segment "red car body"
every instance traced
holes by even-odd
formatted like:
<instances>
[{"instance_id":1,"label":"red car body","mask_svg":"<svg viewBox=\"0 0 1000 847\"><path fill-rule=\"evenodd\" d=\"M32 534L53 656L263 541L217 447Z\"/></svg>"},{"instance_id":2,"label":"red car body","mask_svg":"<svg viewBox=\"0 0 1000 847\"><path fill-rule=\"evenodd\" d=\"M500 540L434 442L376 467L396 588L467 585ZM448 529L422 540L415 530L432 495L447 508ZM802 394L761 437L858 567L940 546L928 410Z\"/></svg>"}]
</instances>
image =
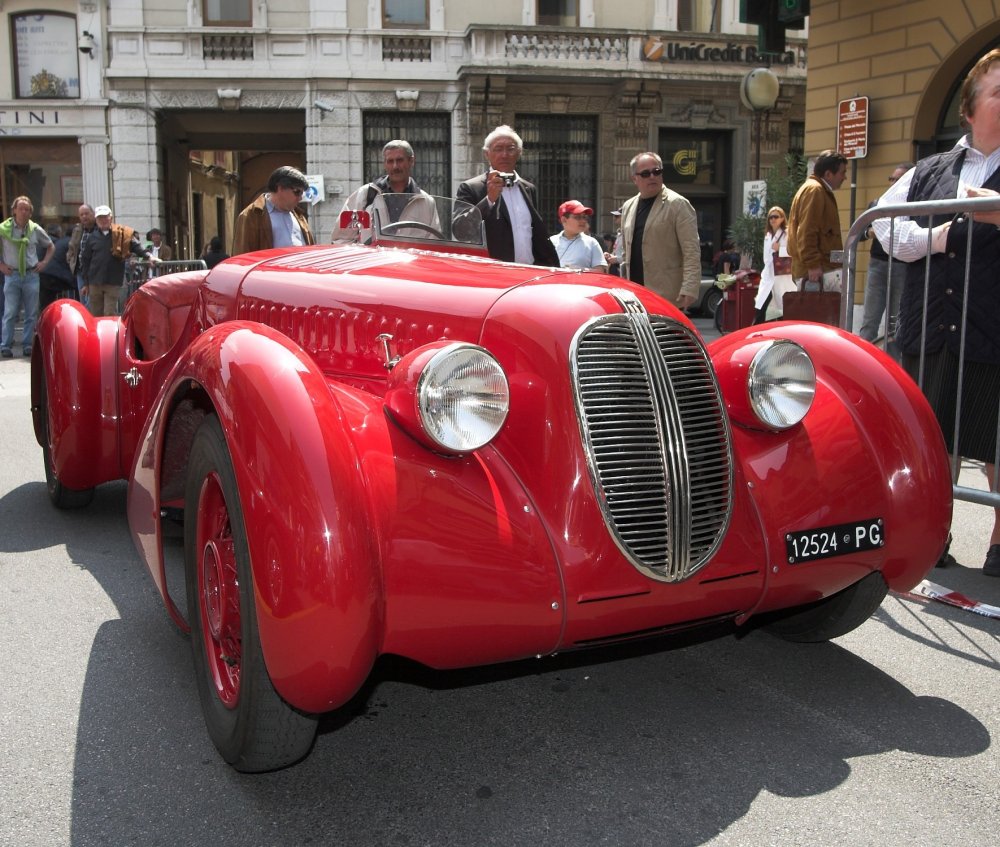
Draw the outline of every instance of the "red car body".
<instances>
[{"instance_id":1,"label":"red car body","mask_svg":"<svg viewBox=\"0 0 1000 847\"><path fill-rule=\"evenodd\" d=\"M136 546L174 619L185 629L191 625L165 574L162 511L186 507L185 525L198 523L186 565L206 612L207 695L215 695L223 722L249 697L248 638L258 639L266 677L294 718L335 710L358 692L380 654L398 654L440 669L494 663L561 651L789 610L811 614L804 638L839 634L832 604L873 579L884 590L909 590L925 576L946 544L951 514L951 476L939 427L915 384L887 357L846 332L820 325L779 323L730 333L706 348L686 317L652 292L606 275L507 264L480 258L354 244L267 251L235 257L210 270L153 279L133 297L120 318L94 318L78 303L60 300L42 314L33 359L33 405L37 438L45 450L50 492L70 498L108 480L129 479L128 518ZM431 448L411 411L422 353L444 342L477 344L495 357L509 381L509 414L493 441L464 455ZM792 340L808 353L816 372L815 400L802 422L780 432L762 425L751 410L747 377L755 353L775 339ZM673 423L644 423L632 397L620 391L649 358L617 362L628 320L651 326L666 368L661 377L684 401L663 400ZM227 534L236 521L232 490L191 479L191 450L201 424L216 420L231 463L246 542L245 555ZM621 445L644 439L653 441L625 455L629 485L646 473L635 462L661 466L625 507L610 501ZM247 771L279 767L304 755L309 740L277 756L243 754L242 742L218 742L227 760ZM846 527L872 536L850 553L817 549L832 537L813 530ZM597 394L612 395L609 426L580 386L597 375ZM248 560L253 586L226 572L242 554ZM236 645L211 650L228 616ZM668 549L645 560L644 546L662 536ZM788 555L801 537L802 562ZM224 529L212 531L213 509Z\"/></svg>"}]
</instances>

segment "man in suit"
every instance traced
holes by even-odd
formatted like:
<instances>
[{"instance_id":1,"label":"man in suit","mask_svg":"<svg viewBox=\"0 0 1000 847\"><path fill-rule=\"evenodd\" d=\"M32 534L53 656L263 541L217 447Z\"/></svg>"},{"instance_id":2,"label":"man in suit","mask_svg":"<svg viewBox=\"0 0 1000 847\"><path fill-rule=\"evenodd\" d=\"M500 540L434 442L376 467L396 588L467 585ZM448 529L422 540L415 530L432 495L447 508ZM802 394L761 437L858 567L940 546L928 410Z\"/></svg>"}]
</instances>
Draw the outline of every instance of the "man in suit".
<instances>
[{"instance_id":1,"label":"man in suit","mask_svg":"<svg viewBox=\"0 0 1000 847\"><path fill-rule=\"evenodd\" d=\"M625 275L632 281L652 289L682 310L693 304L699 294L701 277L701 251L696 212L687 198L663 186L663 168L661 156L653 152L645 152L634 157L630 163L631 178L639 193L625 202L622 207L621 224L624 252Z\"/></svg>"},{"instance_id":2,"label":"man in suit","mask_svg":"<svg viewBox=\"0 0 1000 847\"><path fill-rule=\"evenodd\" d=\"M488 253L495 259L537 265L559 267L559 260L546 226L537 210L537 196L535 186L518 175L514 169L523 149L522 138L509 126L504 125L496 128L485 139L482 151L490 166L485 173L464 182L458 188L457 199L478 207L485 223Z\"/></svg>"}]
</instances>

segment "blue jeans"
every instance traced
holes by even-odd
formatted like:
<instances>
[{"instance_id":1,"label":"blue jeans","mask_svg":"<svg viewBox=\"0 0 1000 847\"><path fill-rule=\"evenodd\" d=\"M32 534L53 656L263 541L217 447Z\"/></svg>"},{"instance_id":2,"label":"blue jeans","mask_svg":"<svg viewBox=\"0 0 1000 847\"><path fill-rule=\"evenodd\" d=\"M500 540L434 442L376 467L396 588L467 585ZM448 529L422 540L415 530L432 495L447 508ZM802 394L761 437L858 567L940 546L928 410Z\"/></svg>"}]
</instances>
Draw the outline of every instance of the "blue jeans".
<instances>
[{"instance_id":1,"label":"blue jeans","mask_svg":"<svg viewBox=\"0 0 1000 847\"><path fill-rule=\"evenodd\" d=\"M4 286L4 308L0 349L11 350L14 340L14 330L17 317L23 304L25 318L22 346L26 349L31 348L38 311L40 279L37 272L28 272L23 275L15 272L6 276Z\"/></svg>"},{"instance_id":2,"label":"blue jeans","mask_svg":"<svg viewBox=\"0 0 1000 847\"><path fill-rule=\"evenodd\" d=\"M891 304L885 327L886 350L895 360L900 361L900 353L894 337L901 295L905 281L907 263L893 259L891 281L889 275L889 262L883 259L870 257L867 275L862 324L859 331L859 336L867 341L874 343L878 337L883 315L886 311L887 300L891 297Z\"/></svg>"}]
</instances>

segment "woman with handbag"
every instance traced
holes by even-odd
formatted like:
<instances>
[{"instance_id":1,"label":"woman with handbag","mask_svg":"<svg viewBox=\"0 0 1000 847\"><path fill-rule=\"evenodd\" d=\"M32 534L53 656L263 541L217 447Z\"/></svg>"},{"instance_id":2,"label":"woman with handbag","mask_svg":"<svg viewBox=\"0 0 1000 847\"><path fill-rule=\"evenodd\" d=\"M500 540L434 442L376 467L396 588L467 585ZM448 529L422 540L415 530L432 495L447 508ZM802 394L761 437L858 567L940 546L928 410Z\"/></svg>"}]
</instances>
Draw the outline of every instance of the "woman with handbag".
<instances>
[{"instance_id":1,"label":"woman with handbag","mask_svg":"<svg viewBox=\"0 0 1000 847\"><path fill-rule=\"evenodd\" d=\"M787 221L783 208L774 205L768 210L763 252L764 263L757 295L754 302L755 310L754 325L780 318L782 313L782 297L785 291L795 286L791 274L791 260L787 247Z\"/></svg>"}]
</instances>

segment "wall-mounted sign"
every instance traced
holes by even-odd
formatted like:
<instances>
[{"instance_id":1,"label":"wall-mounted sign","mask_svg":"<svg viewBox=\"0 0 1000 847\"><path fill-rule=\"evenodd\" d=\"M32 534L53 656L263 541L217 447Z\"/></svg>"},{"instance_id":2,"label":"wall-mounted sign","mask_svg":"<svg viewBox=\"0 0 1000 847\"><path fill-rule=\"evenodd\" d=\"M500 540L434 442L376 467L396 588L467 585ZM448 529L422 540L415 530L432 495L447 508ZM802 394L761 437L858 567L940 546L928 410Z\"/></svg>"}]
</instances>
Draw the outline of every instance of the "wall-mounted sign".
<instances>
[{"instance_id":1,"label":"wall-mounted sign","mask_svg":"<svg viewBox=\"0 0 1000 847\"><path fill-rule=\"evenodd\" d=\"M849 159L866 157L868 144L868 111L869 101L868 97L857 97L841 101L838 105L837 140L837 150Z\"/></svg>"},{"instance_id":2,"label":"wall-mounted sign","mask_svg":"<svg viewBox=\"0 0 1000 847\"><path fill-rule=\"evenodd\" d=\"M16 96L20 98L80 98L80 90L76 22L75 16L53 13L11 15L14 35L15 58Z\"/></svg>"},{"instance_id":3,"label":"wall-mounted sign","mask_svg":"<svg viewBox=\"0 0 1000 847\"><path fill-rule=\"evenodd\" d=\"M656 36L648 36L643 43L643 59L647 61L669 63L698 63L752 65L760 64L763 59L757 48L756 44L731 42L724 44L670 41ZM768 53L769 65L794 65L800 60L795 49L777 55Z\"/></svg>"}]
</instances>

